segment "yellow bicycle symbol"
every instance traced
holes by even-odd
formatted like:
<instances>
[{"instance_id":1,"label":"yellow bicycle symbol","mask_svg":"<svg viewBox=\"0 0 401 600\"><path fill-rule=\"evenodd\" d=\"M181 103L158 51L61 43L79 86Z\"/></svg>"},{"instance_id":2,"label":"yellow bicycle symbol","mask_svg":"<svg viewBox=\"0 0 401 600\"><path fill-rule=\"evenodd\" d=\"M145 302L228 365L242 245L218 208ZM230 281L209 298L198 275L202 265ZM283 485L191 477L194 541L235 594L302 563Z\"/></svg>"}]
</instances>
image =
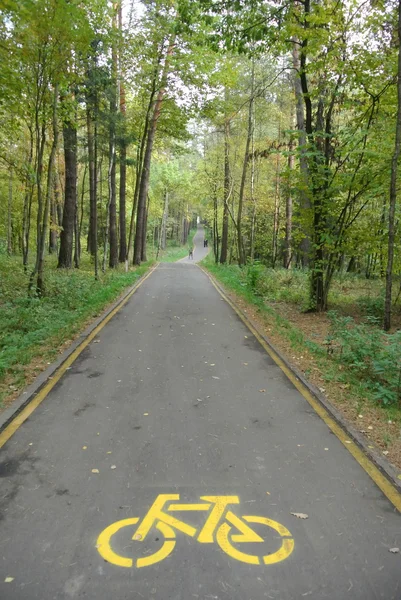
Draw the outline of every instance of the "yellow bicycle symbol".
<instances>
[{"instance_id":1,"label":"yellow bicycle symbol","mask_svg":"<svg viewBox=\"0 0 401 600\"><path fill-rule=\"evenodd\" d=\"M222 550L231 557L242 562L255 565L269 565L282 561L290 556L294 548L294 541L288 529L279 523L268 518L259 516L245 516L239 517L227 508L229 504L239 504L239 496L201 496L202 503L172 503L165 507L168 502L180 500L180 496L176 494L159 494L132 537L132 540L143 542L153 526L163 535L164 541L160 549L154 553L136 560L136 567L140 568L152 565L163 560L171 554L176 544L176 530L196 539L199 543L210 544L216 541ZM112 524L102 531L97 540L97 548L101 556L108 562L121 567L133 567L133 559L118 555L112 548L112 537L123 528L135 526L141 520L135 517L121 520ZM280 546L274 553L261 556L248 554L237 549L232 543L247 543L262 542L266 541L247 524L252 523L265 525L279 534ZM205 523L198 535L195 527L179 520L170 513L184 511L202 511L209 512ZM232 527L241 533L231 533Z\"/></svg>"}]
</instances>

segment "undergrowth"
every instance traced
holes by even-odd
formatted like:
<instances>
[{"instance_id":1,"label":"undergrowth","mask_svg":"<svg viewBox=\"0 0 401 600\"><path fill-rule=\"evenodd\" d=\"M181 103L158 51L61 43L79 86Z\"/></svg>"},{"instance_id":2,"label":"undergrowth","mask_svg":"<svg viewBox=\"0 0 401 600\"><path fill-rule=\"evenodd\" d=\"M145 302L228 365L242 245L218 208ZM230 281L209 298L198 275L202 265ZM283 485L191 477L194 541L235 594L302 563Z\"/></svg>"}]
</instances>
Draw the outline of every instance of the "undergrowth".
<instances>
[{"instance_id":1,"label":"undergrowth","mask_svg":"<svg viewBox=\"0 0 401 600\"><path fill-rule=\"evenodd\" d=\"M135 269L125 272L123 267L100 275L99 281L94 281L93 268L88 258L83 262L81 270L56 270L55 257L49 257L46 273L46 293L42 299L27 296L28 275L24 273L20 259L2 256L0 258L0 403L10 392L22 388L26 379L26 367L34 360L51 360L56 356L62 344L73 337L90 319L100 314L103 309L120 295L125 288L133 284L149 267L151 263L146 263Z\"/></svg>"},{"instance_id":2,"label":"undergrowth","mask_svg":"<svg viewBox=\"0 0 401 600\"><path fill-rule=\"evenodd\" d=\"M290 272L283 269L275 271L267 268L257 262L242 269L235 265L216 265L210 256L203 262L207 269L229 288L259 309L274 326L276 333L290 342L291 348L301 353L308 349L324 374L325 381L333 381L349 389L349 395L362 401L367 399L391 411L395 410L399 418L401 406L401 330L388 335L379 328L380 318L376 315L382 299L378 288L370 297L366 295L365 282L356 281L355 276L340 278L335 282L333 296L335 303L346 311L351 306L363 307L366 312L360 323L336 310L329 312L327 316L329 320L329 334L324 344L313 341L295 324L281 315L275 307L276 302L297 304L299 308L306 305L307 295L307 273L294 270ZM348 290L348 295L340 297L338 291L342 288Z\"/></svg>"}]
</instances>

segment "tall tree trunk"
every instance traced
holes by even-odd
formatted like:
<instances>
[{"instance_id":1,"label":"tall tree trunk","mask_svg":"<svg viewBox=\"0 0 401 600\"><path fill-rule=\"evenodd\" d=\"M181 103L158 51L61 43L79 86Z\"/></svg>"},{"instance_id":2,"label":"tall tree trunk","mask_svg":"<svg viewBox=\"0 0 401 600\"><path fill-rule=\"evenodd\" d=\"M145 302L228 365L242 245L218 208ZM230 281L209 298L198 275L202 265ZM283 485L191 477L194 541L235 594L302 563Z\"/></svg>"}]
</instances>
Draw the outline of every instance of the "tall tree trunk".
<instances>
[{"instance_id":1,"label":"tall tree trunk","mask_svg":"<svg viewBox=\"0 0 401 600\"><path fill-rule=\"evenodd\" d=\"M224 132L224 180L224 198L222 232L220 260L221 265L227 263L228 245L229 212L229 207L228 203L230 192L230 175L229 152L230 123L228 118L226 118Z\"/></svg>"},{"instance_id":2,"label":"tall tree trunk","mask_svg":"<svg viewBox=\"0 0 401 600\"><path fill-rule=\"evenodd\" d=\"M248 122L246 143L241 182L240 187L238 207L237 218L238 255L238 262L241 267L246 263L245 251L242 233L242 216L246 179L249 157L249 151L253 134L253 116L254 94L254 59L252 59L251 90L251 95L249 103L248 116Z\"/></svg>"},{"instance_id":3,"label":"tall tree trunk","mask_svg":"<svg viewBox=\"0 0 401 600\"><path fill-rule=\"evenodd\" d=\"M120 147L120 171L119 194L119 217L120 233L119 256L119 262L123 264L126 260L127 252L126 217L126 156L127 152L125 142L123 142Z\"/></svg>"},{"instance_id":4,"label":"tall tree trunk","mask_svg":"<svg viewBox=\"0 0 401 600\"><path fill-rule=\"evenodd\" d=\"M166 230L168 215L168 202L169 196L167 188L165 191L165 198L163 216L162 220L161 237L161 241L160 246L162 250L166 250Z\"/></svg>"},{"instance_id":5,"label":"tall tree trunk","mask_svg":"<svg viewBox=\"0 0 401 600\"><path fill-rule=\"evenodd\" d=\"M32 291L34 280L38 273L39 267L41 260L42 236L44 217L43 219L44 208L42 182L43 172L43 162L46 137L46 128L43 118L41 120L40 107L37 103L35 114L35 144L36 148L35 165L35 172L37 199L36 235L36 258L34 268L30 276L28 287L29 295ZM36 289L36 293L40 294L41 290Z\"/></svg>"},{"instance_id":6,"label":"tall tree trunk","mask_svg":"<svg viewBox=\"0 0 401 600\"><path fill-rule=\"evenodd\" d=\"M166 90L167 78L169 70L170 59L174 49L174 39L172 38L169 43L162 74L160 87L149 124L146 139L146 145L144 155L139 189L137 213L136 230L134 250L134 264L140 265L143 253L144 241L146 243L146 210L148 191L151 159L155 135L164 97Z\"/></svg>"},{"instance_id":7,"label":"tall tree trunk","mask_svg":"<svg viewBox=\"0 0 401 600\"><path fill-rule=\"evenodd\" d=\"M143 133L141 137L141 141L137 150L137 156L136 173L133 204L131 213L129 235L127 250L127 261L130 261L131 252L133 252L133 246L135 223L135 216L137 213L137 208L140 184L142 173L143 161L147 137L152 110L157 89L157 84L162 57L161 53L159 53L157 59L153 75L152 82L151 91L144 123Z\"/></svg>"},{"instance_id":8,"label":"tall tree trunk","mask_svg":"<svg viewBox=\"0 0 401 600\"><path fill-rule=\"evenodd\" d=\"M275 189L274 203L273 226L272 253L272 266L274 269L276 264L278 253L278 238L279 232L280 210L280 184L281 180L280 169L280 160L278 152L276 158L276 166ZM280 126L279 128L279 140L280 138Z\"/></svg>"},{"instance_id":9,"label":"tall tree trunk","mask_svg":"<svg viewBox=\"0 0 401 600\"><path fill-rule=\"evenodd\" d=\"M60 237L60 248L58 262L58 268L72 268L73 245L76 216L77 198L77 132L75 124L69 120L64 122L63 127L65 170L65 174L64 203L62 229Z\"/></svg>"},{"instance_id":10,"label":"tall tree trunk","mask_svg":"<svg viewBox=\"0 0 401 600\"><path fill-rule=\"evenodd\" d=\"M13 172L10 168L9 177L9 187L8 200L7 223L7 252L10 257L12 254L12 214L13 192Z\"/></svg>"},{"instance_id":11,"label":"tall tree trunk","mask_svg":"<svg viewBox=\"0 0 401 600\"><path fill-rule=\"evenodd\" d=\"M74 230L74 238L75 242L74 247L74 267L78 269L80 265L81 247L80 230L79 219L78 192L76 195L75 217Z\"/></svg>"},{"instance_id":12,"label":"tall tree trunk","mask_svg":"<svg viewBox=\"0 0 401 600\"><path fill-rule=\"evenodd\" d=\"M250 258L252 262L254 260L255 248L255 239L256 217L256 209L255 186L255 174L256 170L255 153L255 110L253 110L253 118L252 116L253 124L252 128L251 149L251 173L250 190L252 210L251 222L250 243Z\"/></svg>"},{"instance_id":13,"label":"tall tree trunk","mask_svg":"<svg viewBox=\"0 0 401 600\"><path fill-rule=\"evenodd\" d=\"M118 265L118 245L117 222L116 189L116 128L117 106L117 98L119 97L117 80L118 76L118 61L116 44L113 42L112 51L112 85L110 107L110 132L109 155L110 164L109 169L109 219L110 245L109 268L116 268ZM118 6L115 2L114 7L113 28L117 30L117 16ZM106 240L105 247L108 245Z\"/></svg>"},{"instance_id":14,"label":"tall tree trunk","mask_svg":"<svg viewBox=\"0 0 401 600\"><path fill-rule=\"evenodd\" d=\"M288 168L288 179L286 195L286 214L285 237L284 266L284 268L289 269L291 268L292 258L292 218L293 212L292 189L292 176L294 168L295 159L294 152L294 140L291 134L289 145Z\"/></svg>"},{"instance_id":15,"label":"tall tree trunk","mask_svg":"<svg viewBox=\"0 0 401 600\"><path fill-rule=\"evenodd\" d=\"M122 79L122 58L120 51L119 60L119 95L121 122L121 129L120 138L121 138L119 155L120 161L119 203L119 227L120 231L119 246L119 262L124 263L127 259L127 246L126 223L126 159L127 153L126 130L126 99L125 90ZM118 27L121 34L123 26L122 17L122 3L120 0L118 8Z\"/></svg>"},{"instance_id":16,"label":"tall tree trunk","mask_svg":"<svg viewBox=\"0 0 401 600\"><path fill-rule=\"evenodd\" d=\"M392 299L392 286L394 254L395 230L395 219L397 196L397 182L398 164L401 148L401 0L398 0L398 61L397 84L397 114L395 144L391 167L391 173L388 222L388 252L386 274L385 309L384 310L384 327L385 331L389 331L391 327Z\"/></svg>"},{"instance_id":17,"label":"tall tree trunk","mask_svg":"<svg viewBox=\"0 0 401 600\"><path fill-rule=\"evenodd\" d=\"M147 225L149 212L150 202L150 198L148 195L146 210L145 216L144 231L144 235L142 240L142 244L141 261L146 263L147 259Z\"/></svg>"},{"instance_id":18,"label":"tall tree trunk","mask_svg":"<svg viewBox=\"0 0 401 600\"><path fill-rule=\"evenodd\" d=\"M59 198L58 175L56 166L54 170L53 185L53 192L51 200L50 215L50 222L49 245L49 253L54 254L57 252L58 233L58 227L57 206L59 202Z\"/></svg>"},{"instance_id":19,"label":"tall tree trunk","mask_svg":"<svg viewBox=\"0 0 401 600\"><path fill-rule=\"evenodd\" d=\"M53 140L48 164L46 196L43 206L43 199L41 199L42 209L40 213L41 220L38 224L37 253L37 259L35 267L30 279L30 290L33 283L33 279L37 274L36 291L39 297L43 296L45 288L44 285L44 268L46 243L48 231L50 206L54 168L58 142L58 118L57 114L58 102L58 85L56 84L54 88L53 105ZM43 124L41 137L43 143L45 138L45 131ZM38 192L41 194L41 182L39 178ZM40 161L37 166L41 166Z\"/></svg>"},{"instance_id":20,"label":"tall tree trunk","mask_svg":"<svg viewBox=\"0 0 401 600\"><path fill-rule=\"evenodd\" d=\"M115 268L118 264L118 251L117 228L116 203L116 163L115 140L115 134L112 133L110 142L109 167L109 173L108 177L109 181L109 223L110 245L109 268ZM105 241L105 254L107 254L107 234L106 234ZM106 224L106 231L107 233L108 228Z\"/></svg>"},{"instance_id":21,"label":"tall tree trunk","mask_svg":"<svg viewBox=\"0 0 401 600\"><path fill-rule=\"evenodd\" d=\"M87 130L88 152L89 174L89 195L90 199L89 206L89 220L88 243L88 252L94 257L97 244L97 204L96 181L96 169L94 145L94 127L92 113L92 107L87 102Z\"/></svg>"},{"instance_id":22,"label":"tall tree trunk","mask_svg":"<svg viewBox=\"0 0 401 600\"><path fill-rule=\"evenodd\" d=\"M29 249L29 243L31 220L31 212L34 184L33 186L31 170L33 162L33 149L34 143L32 126L30 124L29 129L29 148L27 168L25 182L24 202L23 211L22 242L22 250L24 271L27 272Z\"/></svg>"},{"instance_id":23,"label":"tall tree trunk","mask_svg":"<svg viewBox=\"0 0 401 600\"><path fill-rule=\"evenodd\" d=\"M311 207L311 202L307 192L309 183L306 136L305 129L304 102L302 86L299 74L300 69L299 44L296 39L293 44L293 49L292 53L293 59L293 65L296 72L293 80L296 105L296 120L298 132L298 142L300 154L300 171L302 183L299 195L299 215L303 215L307 214ZM310 234L304 223L300 225L302 233L302 238L299 247L301 258L301 263L304 267L309 265L311 249Z\"/></svg>"},{"instance_id":24,"label":"tall tree trunk","mask_svg":"<svg viewBox=\"0 0 401 600\"><path fill-rule=\"evenodd\" d=\"M217 186L215 183L213 191L213 245L215 261L216 265L219 261L219 240L218 217L218 205L217 190Z\"/></svg>"}]
</instances>

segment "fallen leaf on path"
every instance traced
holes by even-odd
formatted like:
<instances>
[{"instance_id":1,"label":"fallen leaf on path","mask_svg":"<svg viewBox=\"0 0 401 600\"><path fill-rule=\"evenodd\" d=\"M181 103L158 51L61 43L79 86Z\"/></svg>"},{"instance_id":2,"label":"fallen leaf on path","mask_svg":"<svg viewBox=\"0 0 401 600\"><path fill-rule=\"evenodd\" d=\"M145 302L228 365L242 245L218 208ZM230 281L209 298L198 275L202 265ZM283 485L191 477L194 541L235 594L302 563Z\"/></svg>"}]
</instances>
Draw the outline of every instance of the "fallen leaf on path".
<instances>
[{"instance_id":1,"label":"fallen leaf on path","mask_svg":"<svg viewBox=\"0 0 401 600\"><path fill-rule=\"evenodd\" d=\"M144 416L148 416L150 414L148 413L144 413Z\"/></svg>"},{"instance_id":2,"label":"fallen leaf on path","mask_svg":"<svg viewBox=\"0 0 401 600\"><path fill-rule=\"evenodd\" d=\"M100 343L100 340L94 340L94 343Z\"/></svg>"},{"instance_id":3,"label":"fallen leaf on path","mask_svg":"<svg viewBox=\"0 0 401 600\"><path fill-rule=\"evenodd\" d=\"M97 469L92 469L92 473L97 474L99 474L99 470Z\"/></svg>"},{"instance_id":4,"label":"fallen leaf on path","mask_svg":"<svg viewBox=\"0 0 401 600\"><path fill-rule=\"evenodd\" d=\"M369 445L368 448L373 449L374 449L374 446Z\"/></svg>"},{"instance_id":5,"label":"fallen leaf on path","mask_svg":"<svg viewBox=\"0 0 401 600\"><path fill-rule=\"evenodd\" d=\"M243 337L247 339L249 337L246 335Z\"/></svg>"},{"instance_id":6,"label":"fallen leaf on path","mask_svg":"<svg viewBox=\"0 0 401 600\"><path fill-rule=\"evenodd\" d=\"M215 366L215 363L211 363L210 366Z\"/></svg>"},{"instance_id":7,"label":"fallen leaf on path","mask_svg":"<svg viewBox=\"0 0 401 600\"><path fill-rule=\"evenodd\" d=\"M264 393L266 392L266 389L260 389L259 392Z\"/></svg>"},{"instance_id":8,"label":"fallen leaf on path","mask_svg":"<svg viewBox=\"0 0 401 600\"><path fill-rule=\"evenodd\" d=\"M401 480L401 474L396 477Z\"/></svg>"},{"instance_id":9,"label":"fallen leaf on path","mask_svg":"<svg viewBox=\"0 0 401 600\"><path fill-rule=\"evenodd\" d=\"M4 581L6 582L4 583L10 583L15 579L12 577L6 577Z\"/></svg>"},{"instance_id":10,"label":"fallen leaf on path","mask_svg":"<svg viewBox=\"0 0 401 600\"><path fill-rule=\"evenodd\" d=\"M216 376L212 376L213 379L219 380L220 378Z\"/></svg>"},{"instance_id":11,"label":"fallen leaf on path","mask_svg":"<svg viewBox=\"0 0 401 600\"><path fill-rule=\"evenodd\" d=\"M352 442L349 440L345 440L346 445L347 444L351 444Z\"/></svg>"},{"instance_id":12,"label":"fallen leaf on path","mask_svg":"<svg viewBox=\"0 0 401 600\"><path fill-rule=\"evenodd\" d=\"M373 430L373 426L368 426L369 431L370 430Z\"/></svg>"},{"instance_id":13,"label":"fallen leaf on path","mask_svg":"<svg viewBox=\"0 0 401 600\"><path fill-rule=\"evenodd\" d=\"M87 449L87 446L83 446L82 449L85 450Z\"/></svg>"},{"instance_id":14,"label":"fallen leaf on path","mask_svg":"<svg viewBox=\"0 0 401 600\"><path fill-rule=\"evenodd\" d=\"M390 452L386 450L386 451L381 452L383 453L383 455L387 456L389 453Z\"/></svg>"},{"instance_id":15,"label":"fallen leaf on path","mask_svg":"<svg viewBox=\"0 0 401 600\"><path fill-rule=\"evenodd\" d=\"M34 443L29 443L29 446L32 446L33 444Z\"/></svg>"},{"instance_id":16,"label":"fallen leaf on path","mask_svg":"<svg viewBox=\"0 0 401 600\"><path fill-rule=\"evenodd\" d=\"M111 465L111 467L109 467L113 470L116 469L116 465Z\"/></svg>"},{"instance_id":17,"label":"fallen leaf on path","mask_svg":"<svg viewBox=\"0 0 401 600\"><path fill-rule=\"evenodd\" d=\"M111 454L112 452L111 451L107 451L107 454Z\"/></svg>"},{"instance_id":18,"label":"fallen leaf on path","mask_svg":"<svg viewBox=\"0 0 401 600\"><path fill-rule=\"evenodd\" d=\"M243 365L248 366L248 363L246 362L244 362Z\"/></svg>"},{"instance_id":19,"label":"fallen leaf on path","mask_svg":"<svg viewBox=\"0 0 401 600\"><path fill-rule=\"evenodd\" d=\"M358 415L359 418L363 418L363 415L361 414Z\"/></svg>"},{"instance_id":20,"label":"fallen leaf on path","mask_svg":"<svg viewBox=\"0 0 401 600\"><path fill-rule=\"evenodd\" d=\"M330 449L328 448L324 448L325 451L328 451Z\"/></svg>"},{"instance_id":21,"label":"fallen leaf on path","mask_svg":"<svg viewBox=\"0 0 401 600\"><path fill-rule=\"evenodd\" d=\"M267 495L272 495L268 492L266 492Z\"/></svg>"},{"instance_id":22,"label":"fallen leaf on path","mask_svg":"<svg viewBox=\"0 0 401 600\"><path fill-rule=\"evenodd\" d=\"M394 553L399 553L400 551L400 549L398 548L393 548L389 549L389 552Z\"/></svg>"},{"instance_id":23,"label":"fallen leaf on path","mask_svg":"<svg viewBox=\"0 0 401 600\"><path fill-rule=\"evenodd\" d=\"M308 515L304 513L297 513L291 512L290 514L298 518L303 519L307 519L308 517Z\"/></svg>"}]
</instances>

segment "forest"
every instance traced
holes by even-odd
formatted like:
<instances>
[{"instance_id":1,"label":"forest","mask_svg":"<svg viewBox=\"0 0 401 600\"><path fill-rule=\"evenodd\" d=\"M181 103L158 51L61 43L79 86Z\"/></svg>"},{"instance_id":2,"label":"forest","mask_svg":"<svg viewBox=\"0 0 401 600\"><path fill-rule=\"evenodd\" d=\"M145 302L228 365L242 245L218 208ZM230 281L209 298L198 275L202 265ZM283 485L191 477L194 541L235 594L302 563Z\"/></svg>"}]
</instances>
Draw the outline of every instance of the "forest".
<instances>
[{"instance_id":1,"label":"forest","mask_svg":"<svg viewBox=\"0 0 401 600\"><path fill-rule=\"evenodd\" d=\"M296 305L299 315L326 315L331 324L323 343L332 354L341 345L341 361L369 384L379 404L399 405L401 401L401 252L399 155L401 148L401 0L142 0L0 0L0 317L2 395L19 389L27 374L20 366L30 364L40 350L46 360L52 358L60 344L157 260L176 260L186 254L200 218L212 247L205 266L228 284L248 292L256 302ZM35 358L34 373L43 368Z\"/></svg>"}]
</instances>

